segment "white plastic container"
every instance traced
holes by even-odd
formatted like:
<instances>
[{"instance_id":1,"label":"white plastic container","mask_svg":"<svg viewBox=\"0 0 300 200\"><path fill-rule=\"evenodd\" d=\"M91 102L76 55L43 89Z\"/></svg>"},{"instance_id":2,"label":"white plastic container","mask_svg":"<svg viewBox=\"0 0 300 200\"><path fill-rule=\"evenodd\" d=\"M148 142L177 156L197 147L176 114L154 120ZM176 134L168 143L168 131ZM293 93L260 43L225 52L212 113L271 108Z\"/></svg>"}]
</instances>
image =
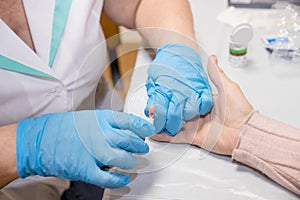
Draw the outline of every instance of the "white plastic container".
<instances>
[{"instance_id":1,"label":"white plastic container","mask_svg":"<svg viewBox=\"0 0 300 200\"><path fill-rule=\"evenodd\" d=\"M253 29L251 25L249 24L243 23L234 28L232 33L230 37L229 48L229 62L232 67L243 67L247 65L247 46L249 42L253 37Z\"/></svg>"}]
</instances>

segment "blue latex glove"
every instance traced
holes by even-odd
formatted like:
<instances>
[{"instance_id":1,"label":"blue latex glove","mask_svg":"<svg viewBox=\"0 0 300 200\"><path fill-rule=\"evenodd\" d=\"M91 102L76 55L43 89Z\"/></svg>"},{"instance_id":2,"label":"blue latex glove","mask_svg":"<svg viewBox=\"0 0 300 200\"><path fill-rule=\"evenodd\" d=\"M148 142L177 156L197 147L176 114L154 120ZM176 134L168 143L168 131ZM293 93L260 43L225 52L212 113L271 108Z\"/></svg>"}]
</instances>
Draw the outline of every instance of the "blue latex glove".
<instances>
[{"instance_id":1,"label":"blue latex glove","mask_svg":"<svg viewBox=\"0 0 300 200\"><path fill-rule=\"evenodd\" d=\"M80 180L103 187L115 188L124 186L129 183L130 179L127 175L100 170L101 166L115 166L124 169L129 169L137 166L137 160L131 153L142 154L149 152L149 146L139 137L146 137L150 136L154 133L155 129L151 124L144 120L130 114L110 111L84 111L60 113L49 114L34 118L23 120L18 123L17 134L17 167L19 177L23 178L32 175L49 176L53 176L71 180Z\"/></svg>"},{"instance_id":2,"label":"blue latex glove","mask_svg":"<svg viewBox=\"0 0 300 200\"><path fill-rule=\"evenodd\" d=\"M155 106L154 124L156 128L156 132L165 132L171 135L175 135L180 129L184 120L189 120L200 115L204 115L210 111L213 104L212 92L208 80L207 76L202 66L201 59L195 50L187 46L178 44L168 44L159 48L156 53L156 57L149 67L148 72L148 78L146 84L147 92L149 98L144 113L149 116L148 110L151 105Z\"/></svg>"}]
</instances>

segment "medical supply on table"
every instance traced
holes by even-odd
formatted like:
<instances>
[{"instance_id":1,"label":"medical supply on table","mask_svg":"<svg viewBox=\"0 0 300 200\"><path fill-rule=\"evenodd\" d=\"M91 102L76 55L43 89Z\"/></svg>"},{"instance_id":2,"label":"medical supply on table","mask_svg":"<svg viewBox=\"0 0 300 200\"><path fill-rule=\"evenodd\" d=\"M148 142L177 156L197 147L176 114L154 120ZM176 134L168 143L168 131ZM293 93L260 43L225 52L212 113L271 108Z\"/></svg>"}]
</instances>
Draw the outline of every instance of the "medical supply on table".
<instances>
[{"instance_id":1,"label":"medical supply on table","mask_svg":"<svg viewBox=\"0 0 300 200\"><path fill-rule=\"evenodd\" d=\"M230 26L235 27L243 23L249 23L254 28L263 28L263 29L267 27L277 27L280 22L280 15L282 14L283 10L277 9L262 9L240 8L235 8L237 7L230 6L219 13L217 17L217 21Z\"/></svg>"},{"instance_id":2,"label":"medical supply on table","mask_svg":"<svg viewBox=\"0 0 300 200\"><path fill-rule=\"evenodd\" d=\"M229 48L229 62L232 67L241 67L246 66L247 62L247 46L253 37L253 29L251 25L249 24L244 23L239 25L234 28L230 37Z\"/></svg>"},{"instance_id":3,"label":"medical supply on table","mask_svg":"<svg viewBox=\"0 0 300 200\"><path fill-rule=\"evenodd\" d=\"M292 39L288 37L284 37L280 36L276 37L276 36L267 36L262 38L263 42L264 42L265 48L269 54L270 53L273 56L275 56L279 58L294 62L300 62L300 47L298 48L293 48L291 44L289 43L292 43Z\"/></svg>"},{"instance_id":4,"label":"medical supply on table","mask_svg":"<svg viewBox=\"0 0 300 200\"><path fill-rule=\"evenodd\" d=\"M50 176L54 176L71 180L80 180L103 187L115 188L124 186L129 183L130 179L127 175L108 172L106 168L102 170L100 168L104 166L115 166L122 169L129 169L137 166L137 159L130 153L143 154L149 152L149 146L139 137L147 137L154 134L154 127L146 121L140 118L130 114L105 110L97 110L93 111L85 111L69 112L48 114L33 118L22 120L18 123L17 134L17 167L19 177L24 178L31 175Z\"/></svg>"},{"instance_id":5,"label":"medical supply on table","mask_svg":"<svg viewBox=\"0 0 300 200\"><path fill-rule=\"evenodd\" d=\"M274 5L273 8L283 10L281 17L281 21L278 25L277 29L270 34L263 37L262 38L264 45L265 49L270 53L272 59L278 59L285 60L291 63L291 64L296 63L300 63L300 7L286 2L281 2Z\"/></svg>"},{"instance_id":6,"label":"medical supply on table","mask_svg":"<svg viewBox=\"0 0 300 200\"><path fill-rule=\"evenodd\" d=\"M228 5L237 7L248 8L271 8L273 4L281 0L228 0ZM284 0L291 3L300 5L300 1L298 0Z\"/></svg>"},{"instance_id":7,"label":"medical supply on table","mask_svg":"<svg viewBox=\"0 0 300 200\"><path fill-rule=\"evenodd\" d=\"M208 80L207 75L202 66L201 58L195 50L190 47L180 44L167 44L158 49L154 60L148 68L148 77L146 83L147 94L149 98L145 109L144 110L145 115L149 117L149 107L153 105L155 106L155 114L154 125L157 132L165 132L171 135L175 135L181 128L184 120L189 120L200 115L204 115L210 111L213 104L212 93Z\"/></svg>"}]
</instances>

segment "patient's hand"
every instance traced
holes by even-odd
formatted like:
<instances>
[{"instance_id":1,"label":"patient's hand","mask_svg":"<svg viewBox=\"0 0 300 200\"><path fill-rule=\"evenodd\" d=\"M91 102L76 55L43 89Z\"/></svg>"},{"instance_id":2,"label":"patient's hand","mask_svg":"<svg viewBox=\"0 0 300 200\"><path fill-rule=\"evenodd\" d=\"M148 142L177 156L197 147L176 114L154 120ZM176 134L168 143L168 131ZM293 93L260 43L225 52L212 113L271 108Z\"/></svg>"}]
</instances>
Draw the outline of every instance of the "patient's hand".
<instances>
[{"instance_id":1,"label":"patient's hand","mask_svg":"<svg viewBox=\"0 0 300 200\"><path fill-rule=\"evenodd\" d=\"M236 144L241 130L245 122L252 111L253 108L242 92L239 86L227 77L217 63L217 58L214 56L210 56L208 64L208 73L210 78L218 90L219 94L214 96L214 105L212 111L205 116L194 118L193 120L187 121L179 133L173 137L163 133L157 134L151 138L158 141L162 141L174 143L189 143L213 152L225 155L231 155ZM150 113L154 113L152 106Z\"/></svg>"}]
</instances>

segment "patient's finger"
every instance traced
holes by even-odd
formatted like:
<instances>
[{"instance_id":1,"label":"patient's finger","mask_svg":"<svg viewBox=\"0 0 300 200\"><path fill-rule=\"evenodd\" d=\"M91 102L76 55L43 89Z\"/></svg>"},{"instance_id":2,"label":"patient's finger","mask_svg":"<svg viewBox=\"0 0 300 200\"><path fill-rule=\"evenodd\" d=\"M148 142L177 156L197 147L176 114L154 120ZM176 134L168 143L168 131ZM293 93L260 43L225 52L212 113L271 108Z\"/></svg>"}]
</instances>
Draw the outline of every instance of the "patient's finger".
<instances>
[{"instance_id":1,"label":"patient's finger","mask_svg":"<svg viewBox=\"0 0 300 200\"><path fill-rule=\"evenodd\" d=\"M149 112L149 117L154 118L155 108L155 106L153 105L149 107L148 114Z\"/></svg>"},{"instance_id":2,"label":"patient's finger","mask_svg":"<svg viewBox=\"0 0 300 200\"><path fill-rule=\"evenodd\" d=\"M224 72L218 65L217 57L213 55L209 57L207 71L208 69L208 74L210 78L218 90L219 93L221 93L224 91L224 87L225 83L230 82L232 82L231 81Z\"/></svg>"},{"instance_id":3,"label":"patient's finger","mask_svg":"<svg viewBox=\"0 0 300 200\"><path fill-rule=\"evenodd\" d=\"M181 133L183 132L180 132L174 136L171 136L165 133L160 133L152 136L151 139L155 140L156 141L164 142L177 143L187 144L191 144L192 142L193 137L189 137L192 135Z\"/></svg>"},{"instance_id":4,"label":"patient's finger","mask_svg":"<svg viewBox=\"0 0 300 200\"><path fill-rule=\"evenodd\" d=\"M158 133L160 134L156 134L150 137L152 139L156 141L165 142L170 142L176 137L169 136L168 134L164 133Z\"/></svg>"},{"instance_id":5,"label":"patient's finger","mask_svg":"<svg viewBox=\"0 0 300 200\"><path fill-rule=\"evenodd\" d=\"M178 143L182 143L187 144L185 143L190 143L184 136L184 134L179 133L174 136L171 136L166 133L161 133L154 135L150 138L156 141L163 142Z\"/></svg>"}]
</instances>

